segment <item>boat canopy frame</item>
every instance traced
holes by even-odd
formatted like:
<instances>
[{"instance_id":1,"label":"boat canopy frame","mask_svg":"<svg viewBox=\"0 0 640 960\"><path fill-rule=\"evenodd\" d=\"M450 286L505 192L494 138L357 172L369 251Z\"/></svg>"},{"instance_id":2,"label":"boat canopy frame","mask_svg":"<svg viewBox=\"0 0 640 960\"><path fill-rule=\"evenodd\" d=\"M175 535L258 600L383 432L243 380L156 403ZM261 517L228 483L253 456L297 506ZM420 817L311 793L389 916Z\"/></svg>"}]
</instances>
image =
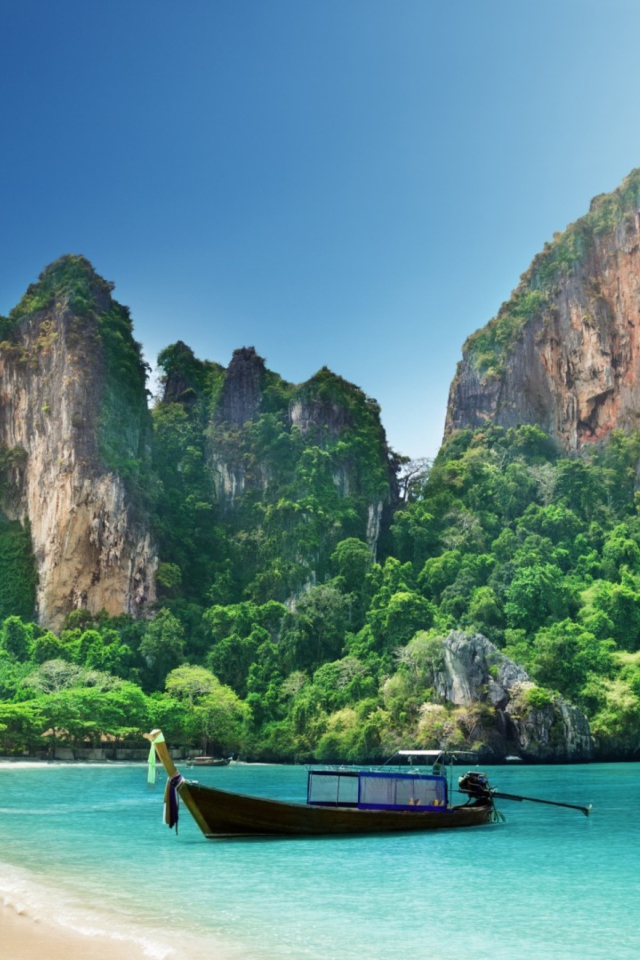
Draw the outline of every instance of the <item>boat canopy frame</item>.
<instances>
[{"instance_id":1,"label":"boat canopy frame","mask_svg":"<svg viewBox=\"0 0 640 960\"><path fill-rule=\"evenodd\" d=\"M398 773L366 770L360 771L338 770L312 770L308 771L307 794L307 806L349 807L362 810L426 811L443 812L449 809L449 794L446 776L436 774Z\"/></svg>"}]
</instances>

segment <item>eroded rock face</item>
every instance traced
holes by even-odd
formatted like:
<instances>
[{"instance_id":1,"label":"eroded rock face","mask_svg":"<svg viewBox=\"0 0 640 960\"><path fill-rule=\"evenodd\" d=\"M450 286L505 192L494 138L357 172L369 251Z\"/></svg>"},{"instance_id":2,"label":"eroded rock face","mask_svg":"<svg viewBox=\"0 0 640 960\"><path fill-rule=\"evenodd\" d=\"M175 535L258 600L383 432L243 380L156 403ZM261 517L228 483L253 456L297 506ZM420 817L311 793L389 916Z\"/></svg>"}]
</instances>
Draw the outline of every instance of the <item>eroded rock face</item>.
<instances>
[{"instance_id":1,"label":"eroded rock face","mask_svg":"<svg viewBox=\"0 0 640 960\"><path fill-rule=\"evenodd\" d=\"M351 412L345 405L313 392L313 380L308 384L303 384L289 407L289 416L291 424L298 429L308 440L323 448L339 440L342 434L354 425ZM369 504L367 509L366 540L375 557L383 521L385 506L390 502L390 497L386 499L377 499ZM353 474L345 464L334 471L333 482L342 497L349 497L353 492ZM392 496L395 477L390 471L390 488Z\"/></svg>"},{"instance_id":2,"label":"eroded rock face","mask_svg":"<svg viewBox=\"0 0 640 960\"><path fill-rule=\"evenodd\" d=\"M550 761L579 761L592 759L593 753L593 743L587 719L578 708L559 697L555 698L552 703L533 707L527 703L526 693L534 685L529 682L512 687L510 700L506 707L506 712L515 730L518 743L523 756L534 756L537 760Z\"/></svg>"},{"instance_id":3,"label":"eroded rock face","mask_svg":"<svg viewBox=\"0 0 640 960\"><path fill-rule=\"evenodd\" d=\"M460 428L481 426L487 419L506 427L537 423L569 451L602 439L615 428L635 427L640 409L640 171L634 171L615 193L594 199L590 212L547 245L523 277L520 285L492 323L468 339L449 397L445 434ZM508 324L519 328L516 336L508 333Z\"/></svg>"},{"instance_id":4,"label":"eroded rock face","mask_svg":"<svg viewBox=\"0 0 640 960\"><path fill-rule=\"evenodd\" d=\"M388 488L384 494L369 497L359 535L366 540L374 556L382 532L390 525L392 513L399 500L396 474L389 460L389 453L377 406L356 387L324 368L307 382L297 385L287 383L266 369L265 363L252 346L235 351L223 378L222 386L209 429L207 461L211 469L217 501L229 517L247 492L266 498L275 474L281 471L279 462L268 455L255 456L255 441L251 439L251 426L263 413L278 416L282 436L297 437L304 447L317 447L331 455L332 483L342 498L360 498L366 482L365 472L355 456L336 456L336 446L357 429L369 426L372 442L381 460L388 464ZM165 402L188 393L187 380L177 372L165 383ZM310 583L315 579L315 570L310 570ZM294 482L294 467L289 482Z\"/></svg>"},{"instance_id":5,"label":"eroded rock face","mask_svg":"<svg viewBox=\"0 0 640 960\"><path fill-rule=\"evenodd\" d=\"M194 354L190 347L182 341L178 341L174 346L174 362L170 373L166 378L164 383L163 398L163 403L180 403L187 407L191 405L196 399L197 383L190 369L191 364L194 359ZM175 358L179 359L177 364Z\"/></svg>"},{"instance_id":6,"label":"eroded rock face","mask_svg":"<svg viewBox=\"0 0 640 960\"><path fill-rule=\"evenodd\" d=\"M291 403L289 413L291 423L321 446L325 444L327 439L336 440L346 428L352 425L352 419L347 409L338 403L323 397L315 396L306 390Z\"/></svg>"},{"instance_id":7,"label":"eroded rock face","mask_svg":"<svg viewBox=\"0 0 640 960\"><path fill-rule=\"evenodd\" d=\"M438 697L457 706L472 707L480 704L490 708L485 716L478 715L477 729L470 731L472 737L487 744L487 752L499 760L512 753L529 760L559 762L576 762L591 759L593 748L588 722L579 710L559 696L552 696L551 702L539 704L529 693L535 686L524 669L503 655L490 641L480 634L471 635L453 631L443 643L443 665L434 675L434 688Z\"/></svg>"},{"instance_id":8,"label":"eroded rock face","mask_svg":"<svg viewBox=\"0 0 640 960\"><path fill-rule=\"evenodd\" d=\"M257 354L254 347L236 349L225 374L217 416L219 420L234 427L241 427L247 422L257 418L261 406L263 381L265 370L264 360Z\"/></svg>"},{"instance_id":9,"label":"eroded rock face","mask_svg":"<svg viewBox=\"0 0 640 960\"><path fill-rule=\"evenodd\" d=\"M215 416L216 424L221 425L228 431L240 431L244 426L257 418L261 409L265 370L264 360L257 353L254 347L235 349L230 363L225 372L219 403ZM223 508L228 510L233 508L237 498L241 497L248 483L259 483L264 491L268 482L268 473L262 475L259 469L256 474L248 477L246 462L242 455L241 445L226 444L223 450L214 443L211 447L209 457L217 498Z\"/></svg>"},{"instance_id":10,"label":"eroded rock face","mask_svg":"<svg viewBox=\"0 0 640 960\"><path fill-rule=\"evenodd\" d=\"M123 479L105 467L98 452L99 421L105 385L105 365L94 319L78 317L66 302L57 302L55 306L20 320L13 339L0 348L0 445L17 454L6 480L2 508L11 519L29 522L38 575L37 613L40 623L57 630L68 612L78 606L97 613L142 615L155 598L156 553L144 521L134 515ZM122 430L132 430L131 424L122 423Z\"/></svg>"},{"instance_id":11,"label":"eroded rock face","mask_svg":"<svg viewBox=\"0 0 640 960\"><path fill-rule=\"evenodd\" d=\"M509 692L516 684L530 680L525 670L506 657L488 640L480 634L469 635L461 632L452 632L447 638L444 645L444 667L436 679L436 691L440 697L456 705L469 705L477 701L488 699L494 707L504 707L509 701Z\"/></svg>"}]
</instances>

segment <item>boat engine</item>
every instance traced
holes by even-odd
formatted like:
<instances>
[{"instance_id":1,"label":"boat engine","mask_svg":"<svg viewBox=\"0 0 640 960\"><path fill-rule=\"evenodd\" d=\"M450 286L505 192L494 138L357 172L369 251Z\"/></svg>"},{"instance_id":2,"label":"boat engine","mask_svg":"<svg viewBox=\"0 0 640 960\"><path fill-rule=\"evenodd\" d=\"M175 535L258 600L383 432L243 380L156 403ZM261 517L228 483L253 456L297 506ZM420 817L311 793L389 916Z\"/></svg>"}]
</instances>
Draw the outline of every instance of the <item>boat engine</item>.
<instances>
[{"instance_id":1,"label":"boat engine","mask_svg":"<svg viewBox=\"0 0 640 960\"><path fill-rule=\"evenodd\" d=\"M489 784L486 774L474 771L470 771L459 778L458 786L460 791L467 794L470 798L479 802L486 802L492 800L492 789Z\"/></svg>"}]
</instances>

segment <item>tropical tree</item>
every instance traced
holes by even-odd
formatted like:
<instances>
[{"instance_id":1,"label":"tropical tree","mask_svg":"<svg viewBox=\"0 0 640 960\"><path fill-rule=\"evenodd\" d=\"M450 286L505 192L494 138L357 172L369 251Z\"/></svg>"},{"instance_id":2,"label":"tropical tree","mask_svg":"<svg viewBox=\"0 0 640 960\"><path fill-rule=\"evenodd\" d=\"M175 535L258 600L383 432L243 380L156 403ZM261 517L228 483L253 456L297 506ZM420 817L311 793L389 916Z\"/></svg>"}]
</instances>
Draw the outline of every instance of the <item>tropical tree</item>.
<instances>
[{"instance_id":1,"label":"tropical tree","mask_svg":"<svg viewBox=\"0 0 640 960\"><path fill-rule=\"evenodd\" d=\"M184 628L170 610L163 607L146 628L140 646L140 653L143 660L146 681L151 689L160 689L164 684L164 680L168 673L173 669L184 659L185 649L185 639Z\"/></svg>"}]
</instances>

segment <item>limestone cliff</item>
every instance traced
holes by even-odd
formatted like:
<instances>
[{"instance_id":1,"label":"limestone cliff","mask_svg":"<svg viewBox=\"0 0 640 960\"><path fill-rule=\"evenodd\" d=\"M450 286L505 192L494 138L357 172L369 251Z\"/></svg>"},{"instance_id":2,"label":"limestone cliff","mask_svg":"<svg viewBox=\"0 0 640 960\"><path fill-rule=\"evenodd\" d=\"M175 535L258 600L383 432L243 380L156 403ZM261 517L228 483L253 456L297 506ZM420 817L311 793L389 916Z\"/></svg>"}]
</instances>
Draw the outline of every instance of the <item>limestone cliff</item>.
<instances>
[{"instance_id":1,"label":"limestone cliff","mask_svg":"<svg viewBox=\"0 0 640 960\"><path fill-rule=\"evenodd\" d=\"M280 390L280 404L285 396L288 402L281 412L284 427L289 438L300 438L299 444L325 451L334 487L341 499L366 497L366 518L359 532L375 554L385 509L396 501L395 475L389 467L389 455L377 405L355 387L325 368L305 383L295 386L287 383L268 371L253 347L235 351L225 375L214 419L219 429L218 433L237 430L257 420L261 413L277 412L273 394ZM233 457L226 443L217 442L215 430L212 434L211 460L213 464L218 498L230 504L252 482L264 495L277 470L268 451L254 463L253 477L248 474L248 456ZM358 431L369 431L372 450L368 451L374 471L382 474L375 490L351 441ZM236 449L242 450L241 442Z\"/></svg>"},{"instance_id":2,"label":"limestone cliff","mask_svg":"<svg viewBox=\"0 0 640 960\"><path fill-rule=\"evenodd\" d=\"M331 554L339 540L354 536L367 542L374 555L398 498L395 464L386 442L377 404L357 387L324 368L303 384L291 384L269 369L252 346L236 350L227 369L199 359L181 342L166 349L158 360L164 372L164 397L154 415L168 424L173 411L193 439L200 435L199 450L210 477L210 494L200 489L198 502L211 502L212 513L230 534L238 559L213 557L215 530L211 528L211 567L229 578L229 562L234 567L233 581L259 596L286 601L328 575ZM164 480L165 487L182 488L185 500L191 496L185 469ZM159 464L163 477L168 465Z\"/></svg>"},{"instance_id":3,"label":"limestone cliff","mask_svg":"<svg viewBox=\"0 0 640 960\"><path fill-rule=\"evenodd\" d=\"M215 433L209 448L208 458L212 468L217 499L223 507L232 508L238 498L244 493L247 483L265 491L272 473L265 460L249 463L241 437L244 426L256 421L262 409L266 373L265 362L257 353L254 347L235 349L230 363L223 376L218 401L213 410L212 420Z\"/></svg>"},{"instance_id":4,"label":"limestone cliff","mask_svg":"<svg viewBox=\"0 0 640 960\"><path fill-rule=\"evenodd\" d=\"M469 730L470 739L482 745L481 751L487 759L502 759L510 753L531 761L556 762L578 762L590 759L593 753L593 745L587 720L581 712L558 695L549 695L535 686L524 669L506 657L483 635L452 632L444 642L442 663L434 676L434 688L438 698L460 707L472 707L479 704L485 707L473 720L475 727Z\"/></svg>"},{"instance_id":5,"label":"limestone cliff","mask_svg":"<svg viewBox=\"0 0 640 960\"><path fill-rule=\"evenodd\" d=\"M555 237L534 260L512 296L490 323L468 339L450 393L445 434L458 428L481 426L487 419L506 427L527 423L540 425L568 451L605 438L613 428L637 427L640 414L640 170L634 170L614 193L593 199L589 213Z\"/></svg>"},{"instance_id":6,"label":"limestone cliff","mask_svg":"<svg viewBox=\"0 0 640 960\"><path fill-rule=\"evenodd\" d=\"M7 517L29 523L38 576L37 613L40 623L57 629L68 611L81 606L95 613L104 609L110 614L141 614L154 599L155 552L140 508L133 510L133 498L149 426L145 392L145 372L137 344L133 341L128 311L110 298L111 286L95 274L89 262L80 257L63 257L47 268L2 326L0 349L0 447L5 450L2 509Z\"/></svg>"}]
</instances>

